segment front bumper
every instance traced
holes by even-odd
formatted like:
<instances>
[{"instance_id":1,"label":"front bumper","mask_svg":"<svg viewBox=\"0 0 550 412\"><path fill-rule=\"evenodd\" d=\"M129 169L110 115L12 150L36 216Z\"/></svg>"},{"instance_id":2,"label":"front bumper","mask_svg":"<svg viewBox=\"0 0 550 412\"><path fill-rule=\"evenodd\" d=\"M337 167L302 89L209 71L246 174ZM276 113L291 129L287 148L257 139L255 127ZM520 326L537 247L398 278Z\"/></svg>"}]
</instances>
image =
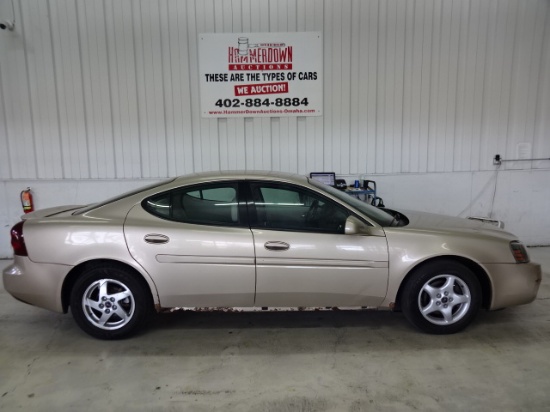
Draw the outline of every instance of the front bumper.
<instances>
[{"instance_id":1,"label":"front bumper","mask_svg":"<svg viewBox=\"0 0 550 412\"><path fill-rule=\"evenodd\" d=\"M15 256L14 263L5 268L3 272L3 282L5 290L15 298L26 303L57 312L63 312L61 293L63 282L66 276L72 268L72 266L55 264L37 263L33 262L27 257Z\"/></svg>"},{"instance_id":2,"label":"front bumper","mask_svg":"<svg viewBox=\"0 0 550 412\"><path fill-rule=\"evenodd\" d=\"M486 264L485 266L489 271L492 283L492 298L490 308L492 310L529 303L535 300L541 283L542 277L541 265L534 263L530 263L520 264Z\"/></svg>"}]
</instances>

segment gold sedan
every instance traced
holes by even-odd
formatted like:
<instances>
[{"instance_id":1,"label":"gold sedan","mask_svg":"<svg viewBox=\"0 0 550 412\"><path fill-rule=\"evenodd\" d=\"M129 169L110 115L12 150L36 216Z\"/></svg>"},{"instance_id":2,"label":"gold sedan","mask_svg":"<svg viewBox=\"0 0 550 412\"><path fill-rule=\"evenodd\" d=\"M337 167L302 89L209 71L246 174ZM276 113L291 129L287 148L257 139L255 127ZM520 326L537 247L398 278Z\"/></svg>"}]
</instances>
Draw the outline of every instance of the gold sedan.
<instances>
[{"instance_id":1,"label":"gold sedan","mask_svg":"<svg viewBox=\"0 0 550 412\"><path fill-rule=\"evenodd\" d=\"M92 336L103 339L127 337L142 328L152 313L175 307L193 308L234 307L253 309L310 307L385 308L402 311L410 322L425 332L439 334L459 332L472 322L480 308L491 310L528 303L535 299L541 280L541 266L530 262L526 249L514 235L487 223L426 213L378 209L333 188L302 176L271 172L218 172L197 174L171 179L94 205L57 207L29 213L11 229L14 263L3 271L4 288L16 298L24 302L59 312L71 311L78 325Z\"/></svg>"}]
</instances>

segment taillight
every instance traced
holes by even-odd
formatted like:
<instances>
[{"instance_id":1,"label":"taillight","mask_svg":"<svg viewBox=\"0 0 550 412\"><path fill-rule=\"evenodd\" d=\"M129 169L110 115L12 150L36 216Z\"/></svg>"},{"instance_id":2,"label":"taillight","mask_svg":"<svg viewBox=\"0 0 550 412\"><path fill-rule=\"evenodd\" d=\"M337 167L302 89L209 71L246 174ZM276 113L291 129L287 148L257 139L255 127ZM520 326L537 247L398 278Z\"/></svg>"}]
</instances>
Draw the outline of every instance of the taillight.
<instances>
[{"instance_id":1,"label":"taillight","mask_svg":"<svg viewBox=\"0 0 550 412\"><path fill-rule=\"evenodd\" d=\"M21 221L12 227L11 232L11 244L13 248L15 255L22 256L28 256L23 234L23 227L24 221Z\"/></svg>"},{"instance_id":2,"label":"taillight","mask_svg":"<svg viewBox=\"0 0 550 412\"><path fill-rule=\"evenodd\" d=\"M528 263L529 261L529 257L525 247L521 242L517 241L514 241L510 243L510 247L513 255L517 263Z\"/></svg>"}]
</instances>

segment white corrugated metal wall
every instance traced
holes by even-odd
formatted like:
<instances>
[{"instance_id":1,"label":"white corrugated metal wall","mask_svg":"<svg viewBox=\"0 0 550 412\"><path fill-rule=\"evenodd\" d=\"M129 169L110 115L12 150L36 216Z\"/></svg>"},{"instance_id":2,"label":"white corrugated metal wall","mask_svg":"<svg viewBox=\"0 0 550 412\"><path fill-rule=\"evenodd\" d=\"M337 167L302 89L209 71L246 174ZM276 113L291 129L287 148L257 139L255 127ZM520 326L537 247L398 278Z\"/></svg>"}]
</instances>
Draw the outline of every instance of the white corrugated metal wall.
<instances>
[{"instance_id":1,"label":"white corrugated metal wall","mask_svg":"<svg viewBox=\"0 0 550 412\"><path fill-rule=\"evenodd\" d=\"M415 172L432 176L434 196L445 196L444 186L449 174L472 172L464 189L470 193L466 203L476 201L475 187L487 187L485 174L495 170L491 160L497 152L505 158L516 158L519 144L527 143L534 157L550 157L550 0L301 0L0 0L0 19L15 19L16 30L0 32L0 96L0 203L8 206L0 211L1 226L9 226L20 212L17 203L18 186L30 184L39 188L42 182L79 182L79 195L70 194L57 183L54 200L39 192L38 206L87 201L101 179L124 179L120 185L125 188L137 182L196 171L226 169L269 169L305 173L315 170L332 170L341 175L379 174L406 177ZM244 119L201 119L199 109L197 39L198 33L323 31L324 47L324 117ZM504 163L501 169L540 170L550 180L550 161ZM550 187L533 187L545 204L550 205ZM0 256L9 253L7 238L1 237ZM541 233L537 241L550 242L550 235Z\"/></svg>"},{"instance_id":2,"label":"white corrugated metal wall","mask_svg":"<svg viewBox=\"0 0 550 412\"><path fill-rule=\"evenodd\" d=\"M517 143L531 143L534 153L550 152L550 89L549 85L550 3L546 0L400 0L342 1L290 0L131 1L13 0L16 31L1 33L0 179L153 178L204 170L247 168L283 170L304 173L313 170L333 170L341 174L472 171L491 170L494 153L515 157ZM325 115L321 118L226 119L200 119L196 36L202 32L310 31L324 32ZM1 17L12 15L12 0L2 0ZM549 161L520 166L549 168Z\"/></svg>"}]
</instances>

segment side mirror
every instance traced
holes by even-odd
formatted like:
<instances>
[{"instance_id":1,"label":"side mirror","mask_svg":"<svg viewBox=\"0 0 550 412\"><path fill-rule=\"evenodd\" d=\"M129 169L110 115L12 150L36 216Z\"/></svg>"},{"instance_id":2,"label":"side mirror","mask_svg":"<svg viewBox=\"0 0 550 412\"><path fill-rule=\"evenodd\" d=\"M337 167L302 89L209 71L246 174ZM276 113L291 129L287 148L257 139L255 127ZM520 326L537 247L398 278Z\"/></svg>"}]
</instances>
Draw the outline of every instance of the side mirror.
<instances>
[{"instance_id":1,"label":"side mirror","mask_svg":"<svg viewBox=\"0 0 550 412\"><path fill-rule=\"evenodd\" d=\"M385 236L383 229L378 227L369 226L358 218L354 216L350 216L346 219L345 228L345 235L358 235L381 236Z\"/></svg>"},{"instance_id":2,"label":"side mirror","mask_svg":"<svg viewBox=\"0 0 550 412\"><path fill-rule=\"evenodd\" d=\"M350 216L346 219L345 226L345 234L348 235L354 235L359 233L362 226L365 226L364 223L354 216Z\"/></svg>"}]
</instances>

